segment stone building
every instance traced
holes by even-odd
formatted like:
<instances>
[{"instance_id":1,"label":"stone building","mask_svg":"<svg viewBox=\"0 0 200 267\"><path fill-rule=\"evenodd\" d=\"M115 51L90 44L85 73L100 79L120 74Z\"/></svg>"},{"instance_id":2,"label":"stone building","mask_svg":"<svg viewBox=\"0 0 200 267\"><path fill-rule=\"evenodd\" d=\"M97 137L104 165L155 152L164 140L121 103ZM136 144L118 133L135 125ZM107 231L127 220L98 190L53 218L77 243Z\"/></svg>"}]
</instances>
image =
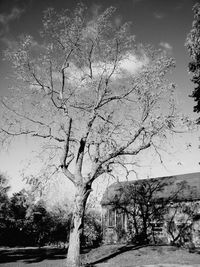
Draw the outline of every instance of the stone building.
<instances>
[{"instance_id":1,"label":"stone building","mask_svg":"<svg viewBox=\"0 0 200 267\"><path fill-rule=\"evenodd\" d=\"M171 243L185 245L200 246L200 173L193 173L189 174L179 175L173 176L138 180L114 183L108 187L104 194L101 202L102 210L103 237L104 243L143 242L163 243L167 244Z\"/></svg>"}]
</instances>

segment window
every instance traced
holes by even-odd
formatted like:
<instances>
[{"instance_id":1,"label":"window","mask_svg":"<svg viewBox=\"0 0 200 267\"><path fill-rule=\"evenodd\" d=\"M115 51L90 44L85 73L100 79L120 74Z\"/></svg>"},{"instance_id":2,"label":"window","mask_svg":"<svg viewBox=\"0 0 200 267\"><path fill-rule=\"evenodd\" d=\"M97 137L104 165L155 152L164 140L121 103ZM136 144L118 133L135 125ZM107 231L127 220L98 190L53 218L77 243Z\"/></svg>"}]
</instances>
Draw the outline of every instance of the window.
<instances>
[{"instance_id":1,"label":"window","mask_svg":"<svg viewBox=\"0 0 200 267\"><path fill-rule=\"evenodd\" d=\"M112 209L109 209L108 212L108 226L112 227L116 226L116 220L115 219L116 211Z\"/></svg>"},{"instance_id":2,"label":"window","mask_svg":"<svg viewBox=\"0 0 200 267\"><path fill-rule=\"evenodd\" d=\"M127 220L125 212L121 211L123 210L117 209L109 209L107 215L108 213L108 226L111 227L118 227L116 228L126 230L127 228Z\"/></svg>"},{"instance_id":3,"label":"window","mask_svg":"<svg viewBox=\"0 0 200 267\"><path fill-rule=\"evenodd\" d=\"M126 228L126 216L125 212L119 209L116 211L116 224L117 228L121 229L122 230L126 230L127 226Z\"/></svg>"},{"instance_id":4,"label":"window","mask_svg":"<svg viewBox=\"0 0 200 267\"><path fill-rule=\"evenodd\" d=\"M119 210L117 210L116 213L116 227L119 229L123 229L123 213Z\"/></svg>"},{"instance_id":5,"label":"window","mask_svg":"<svg viewBox=\"0 0 200 267\"><path fill-rule=\"evenodd\" d=\"M151 225L154 232L162 232L163 228L163 222L151 222Z\"/></svg>"}]
</instances>

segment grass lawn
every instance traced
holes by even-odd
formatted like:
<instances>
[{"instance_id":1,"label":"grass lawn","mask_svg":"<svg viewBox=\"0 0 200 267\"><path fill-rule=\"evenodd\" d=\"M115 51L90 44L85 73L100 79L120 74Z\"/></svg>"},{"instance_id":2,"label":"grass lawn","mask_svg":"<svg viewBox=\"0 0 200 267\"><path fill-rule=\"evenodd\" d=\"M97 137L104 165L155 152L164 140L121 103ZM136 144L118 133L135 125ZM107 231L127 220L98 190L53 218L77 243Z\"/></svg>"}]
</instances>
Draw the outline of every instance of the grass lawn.
<instances>
[{"instance_id":1,"label":"grass lawn","mask_svg":"<svg viewBox=\"0 0 200 267\"><path fill-rule=\"evenodd\" d=\"M153 246L141 247L112 245L113 246L104 246L87 252L85 251L82 255L82 259L85 264L90 263L85 266L92 267L92 266L99 267L190 267L200 267L200 251L196 251L195 253L190 253L185 249L181 249L169 246ZM20 249L14 248L16 249L0 249L0 267L49 267L61 267L65 265L66 251L67 250L54 248L43 248L39 249L35 248L30 248Z\"/></svg>"},{"instance_id":2,"label":"grass lawn","mask_svg":"<svg viewBox=\"0 0 200 267\"><path fill-rule=\"evenodd\" d=\"M146 247L142 247L137 249L131 249L115 256L116 257L112 257L106 261L98 263L94 266L99 267L138 267L147 267L145 266L151 267L155 266L160 267L176 267L191 266L200 267L200 254L196 253L189 253L188 250L180 249L174 247L168 246L161 246L157 247L153 246Z\"/></svg>"}]
</instances>

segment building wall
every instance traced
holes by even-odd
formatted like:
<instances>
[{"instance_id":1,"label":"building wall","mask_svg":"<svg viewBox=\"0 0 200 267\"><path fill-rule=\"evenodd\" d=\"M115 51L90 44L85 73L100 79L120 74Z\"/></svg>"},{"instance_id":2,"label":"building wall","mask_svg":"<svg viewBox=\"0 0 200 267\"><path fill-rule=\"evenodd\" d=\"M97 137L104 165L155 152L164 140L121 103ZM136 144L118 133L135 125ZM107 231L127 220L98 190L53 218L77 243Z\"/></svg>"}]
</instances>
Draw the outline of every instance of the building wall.
<instances>
[{"instance_id":1,"label":"building wall","mask_svg":"<svg viewBox=\"0 0 200 267\"><path fill-rule=\"evenodd\" d=\"M173 243L181 245L189 246L194 245L192 246L200 247L200 214L200 201L191 202L172 203L168 210L168 212L165 216L163 222L152 222L150 232L151 230L151 237L150 242L155 243L161 243L168 244ZM130 223L122 210L121 212L113 208L112 205L107 205L102 208L103 239L105 244L124 243L133 240L134 232L134 227L131 230Z\"/></svg>"}]
</instances>

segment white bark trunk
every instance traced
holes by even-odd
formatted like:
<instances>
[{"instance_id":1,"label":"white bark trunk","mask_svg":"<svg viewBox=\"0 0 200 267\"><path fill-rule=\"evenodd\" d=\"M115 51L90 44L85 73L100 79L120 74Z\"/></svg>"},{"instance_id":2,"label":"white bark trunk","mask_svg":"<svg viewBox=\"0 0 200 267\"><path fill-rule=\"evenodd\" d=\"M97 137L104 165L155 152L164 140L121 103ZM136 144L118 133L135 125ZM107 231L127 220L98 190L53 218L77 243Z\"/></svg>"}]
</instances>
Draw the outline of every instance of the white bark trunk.
<instances>
[{"instance_id":1,"label":"white bark trunk","mask_svg":"<svg viewBox=\"0 0 200 267\"><path fill-rule=\"evenodd\" d=\"M74 228L72 230L71 228L69 243L67 259L67 267L79 267L80 265L80 239L82 227L81 226L81 218L74 218L73 223L75 225L71 226Z\"/></svg>"},{"instance_id":2,"label":"white bark trunk","mask_svg":"<svg viewBox=\"0 0 200 267\"><path fill-rule=\"evenodd\" d=\"M67 260L67 267L79 267L81 263L80 260L80 245L81 247L80 239L83 229L83 223L85 208L86 202L90 192L83 189L79 190L79 191L75 197L75 204L73 216L71 224L71 229L70 234L68 251Z\"/></svg>"}]
</instances>

